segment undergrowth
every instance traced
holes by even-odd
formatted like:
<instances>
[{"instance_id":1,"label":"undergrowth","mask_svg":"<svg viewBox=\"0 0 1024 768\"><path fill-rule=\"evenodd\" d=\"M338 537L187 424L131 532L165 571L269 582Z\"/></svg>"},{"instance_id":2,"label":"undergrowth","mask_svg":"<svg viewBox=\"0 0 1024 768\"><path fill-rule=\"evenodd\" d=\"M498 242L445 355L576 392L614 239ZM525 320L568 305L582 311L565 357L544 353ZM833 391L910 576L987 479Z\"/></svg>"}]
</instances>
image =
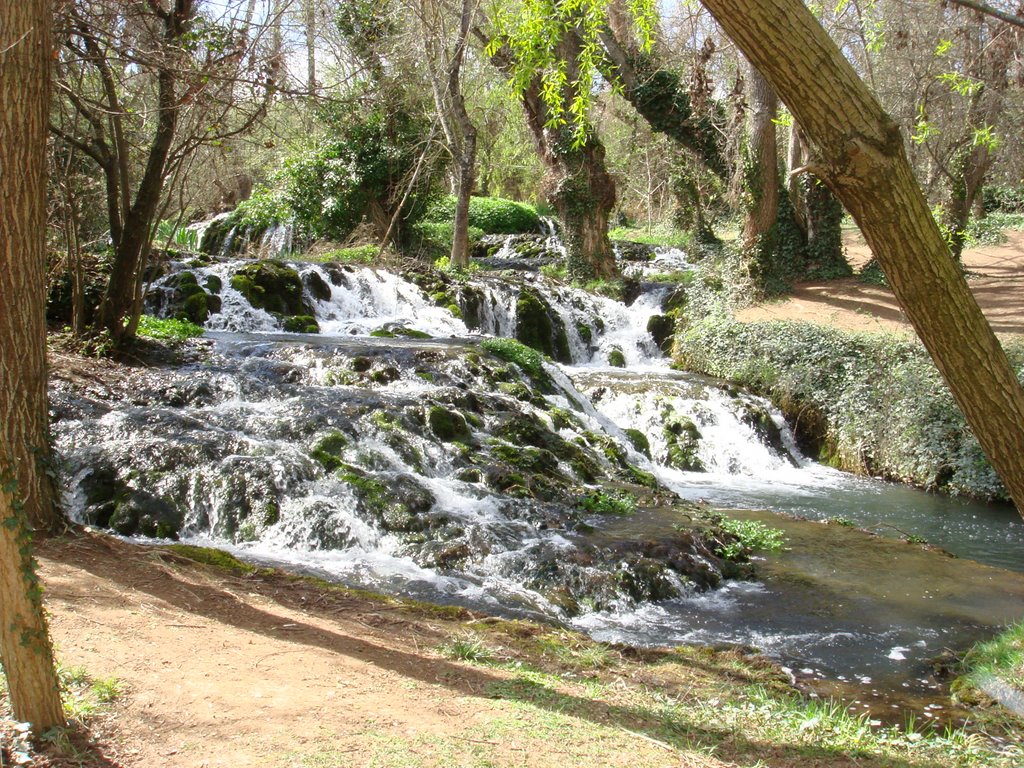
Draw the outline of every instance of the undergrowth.
<instances>
[{"instance_id":1,"label":"undergrowth","mask_svg":"<svg viewBox=\"0 0 1024 768\"><path fill-rule=\"evenodd\" d=\"M137 332L139 337L163 340L182 340L202 336L205 332L202 327L186 320L170 318L158 318L147 315L141 315Z\"/></svg>"}]
</instances>

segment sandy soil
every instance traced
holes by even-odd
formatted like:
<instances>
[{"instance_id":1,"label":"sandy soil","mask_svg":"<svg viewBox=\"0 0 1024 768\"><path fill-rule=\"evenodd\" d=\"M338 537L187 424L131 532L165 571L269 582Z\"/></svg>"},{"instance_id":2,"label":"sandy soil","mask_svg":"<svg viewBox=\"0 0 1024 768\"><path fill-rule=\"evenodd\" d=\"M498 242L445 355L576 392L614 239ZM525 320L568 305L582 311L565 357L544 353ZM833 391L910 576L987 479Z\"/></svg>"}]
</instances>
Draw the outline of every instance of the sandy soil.
<instances>
[{"instance_id":1,"label":"sandy soil","mask_svg":"<svg viewBox=\"0 0 1024 768\"><path fill-rule=\"evenodd\" d=\"M889 289L860 283L855 278L799 284L791 297L758 305L740 311L736 316L743 321L786 319L809 321L855 331L900 331L911 333L912 329ZM963 261L968 271L969 284L983 311L998 334L1024 334L1024 232L1012 231L1005 244L965 250ZM857 269L870 259L870 252L859 232L846 232L844 239L851 264Z\"/></svg>"}]
</instances>

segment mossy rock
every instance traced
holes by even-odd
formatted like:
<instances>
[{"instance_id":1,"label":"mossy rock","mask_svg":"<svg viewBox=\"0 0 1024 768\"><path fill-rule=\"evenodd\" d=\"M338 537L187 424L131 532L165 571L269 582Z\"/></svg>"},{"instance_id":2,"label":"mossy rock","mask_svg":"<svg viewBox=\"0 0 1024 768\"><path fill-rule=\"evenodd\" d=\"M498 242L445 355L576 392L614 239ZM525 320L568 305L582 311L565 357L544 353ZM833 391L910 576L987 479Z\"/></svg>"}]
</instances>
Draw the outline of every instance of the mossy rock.
<instances>
[{"instance_id":1,"label":"mossy rock","mask_svg":"<svg viewBox=\"0 0 1024 768\"><path fill-rule=\"evenodd\" d=\"M295 333L307 333L312 334L319 333L320 329L317 321L315 317L307 315L296 315L284 318L283 327L286 332Z\"/></svg>"},{"instance_id":2,"label":"mossy rock","mask_svg":"<svg viewBox=\"0 0 1024 768\"><path fill-rule=\"evenodd\" d=\"M140 535L152 537L177 539L179 531L183 523L183 514L167 501L143 491L133 491L117 503L107 524L109 528L123 535Z\"/></svg>"},{"instance_id":3,"label":"mossy rock","mask_svg":"<svg viewBox=\"0 0 1024 768\"><path fill-rule=\"evenodd\" d=\"M626 368L626 360L623 351L618 347L612 347L608 354L607 359L609 365L613 367L622 368Z\"/></svg>"},{"instance_id":4,"label":"mossy rock","mask_svg":"<svg viewBox=\"0 0 1024 768\"><path fill-rule=\"evenodd\" d=\"M244 266L231 277L231 286L241 293L254 307L285 316L313 316L313 310L305 301L303 295L303 284L297 271L279 260L265 260Z\"/></svg>"},{"instance_id":5,"label":"mossy rock","mask_svg":"<svg viewBox=\"0 0 1024 768\"><path fill-rule=\"evenodd\" d=\"M558 315L538 293L524 288L519 295L516 306L516 339L522 343L551 357L560 362L571 362L571 354L565 327Z\"/></svg>"},{"instance_id":6,"label":"mossy rock","mask_svg":"<svg viewBox=\"0 0 1024 768\"><path fill-rule=\"evenodd\" d=\"M667 464L683 471L702 472L706 469L698 455L699 445L702 436L699 430L692 420L686 417L675 416L664 424L663 432L667 445Z\"/></svg>"},{"instance_id":7,"label":"mossy rock","mask_svg":"<svg viewBox=\"0 0 1024 768\"><path fill-rule=\"evenodd\" d=\"M624 430L626 435L636 450L644 455L648 458L651 458L650 442L646 435L640 430L630 428Z\"/></svg>"},{"instance_id":8,"label":"mossy rock","mask_svg":"<svg viewBox=\"0 0 1024 768\"><path fill-rule=\"evenodd\" d=\"M341 431L332 431L316 441L311 448L310 455L328 471L332 471L339 468L342 464L341 458L343 450L347 447L349 440Z\"/></svg>"},{"instance_id":9,"label":"mossy rock","mask_svg":"<svg viewBox=\"0 0 1024 768\"><path fill-rule=\"evenodd\" d=\"M647 325L647 330L651 335L656 344L663 354L667 355L671 355L674 338L675 321L670 315L654 315L649 318Z\"/></svg>"},{"instance_id":10,"label":"mossy rock","mask_svg":"<svg viewBox=\"0 0 1024 768\"><path fill-rule=\"evenodd\" d=\"M428 412L428 422L433 433L441 440L445 442L469 442L472 437L471 432L465 419L462 415L441 406L432 406Z\"/></svg>"},{"instance_id":11,"label":"mossy rock","mask_svg":"<svg viewBox=\"0 0 1024 768\"><path fill-rule=\"evenodd\" d=\"M213 294L219 294L223 287L223 281L218 275L208 275L205 281L205 287L207 291Z\"/></svg>"}]
</instances>

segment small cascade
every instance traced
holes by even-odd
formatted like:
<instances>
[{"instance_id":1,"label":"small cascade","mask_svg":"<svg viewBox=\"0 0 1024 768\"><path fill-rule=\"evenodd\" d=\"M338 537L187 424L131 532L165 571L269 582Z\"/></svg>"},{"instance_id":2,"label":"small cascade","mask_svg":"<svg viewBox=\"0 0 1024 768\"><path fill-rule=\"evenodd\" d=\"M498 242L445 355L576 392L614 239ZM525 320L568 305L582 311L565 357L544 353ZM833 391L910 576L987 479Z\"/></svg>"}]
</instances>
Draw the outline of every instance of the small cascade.
<instances>
[{"instance_id":1,"label":"small cascade","mask_svg":"<svg viewBox=\"0 0 1024 768\"><path fill-rule=\"evenodd\" d=\"M768 401L745 392L731 390L702 377L666 371L657 375L647 372L643 374L602 372L575 369L572 376L574 384L587 396L601 414L620 427L637 430L648 439L650 455L657 466L685 473L698 473L722 476L758 478L790 474L807 464L782 416ZM666 478L672 480L683 479L677 472L668 472Z\"/></svg>"},{"instance_id":2,"label":"small cascade","mask_svg":"<svg viewBox=\"0 0 1024 768\"><path fill-rule=\"evenodd\" d=\"M432 302L420 287L391 272L367 268L327 268L317 265L300 265L299 271L308 292L312 274L316 276L312 284L328 287L330 293L311 296L321 334L334 336L365 335L382 328L399 327L438 337L465 337L469 332L465 323L452 315L451 311Z\"/></svg>"},{"instance_id":3,"label":"small cascade","mask_svg":"<svg viewBox=\"0 0 1024 768\"><path fill-rule=\"evenodd\" d=\"M294 222L274 222L261 233L258 248L258 255L264 258L286 258L292 254L294 245Z\"/></svg>"}]
</instances>

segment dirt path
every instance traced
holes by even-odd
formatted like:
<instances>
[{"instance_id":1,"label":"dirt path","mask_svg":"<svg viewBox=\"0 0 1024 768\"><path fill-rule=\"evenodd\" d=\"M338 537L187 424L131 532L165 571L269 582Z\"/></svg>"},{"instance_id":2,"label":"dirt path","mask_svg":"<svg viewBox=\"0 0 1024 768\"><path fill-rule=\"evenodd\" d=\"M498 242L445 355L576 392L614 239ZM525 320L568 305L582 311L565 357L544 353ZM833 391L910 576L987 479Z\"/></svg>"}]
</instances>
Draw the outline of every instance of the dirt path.
<instances>
[{"instance_id":1,"label":"dirt path","mask_svg":"<svg viewBox=\"0 0 1024 768\"><path fill-rule=\"evenodd\" d=\"M749 321L783 319L808 321L856 331L898 331L911 333L912 329L889 289L865 284L853 278L840 280L805 283L798 285L791 297L747 308L737 313L738 320ZM1024 334L1024 232L1011 231L1005 244L965 250L963 261L968 271L970 285L983 311L998 334ZM859 232L846 232L844 239L849 260L855 268L859 268L870 259L870 252Z\"/></svg>"}]
</instances>

